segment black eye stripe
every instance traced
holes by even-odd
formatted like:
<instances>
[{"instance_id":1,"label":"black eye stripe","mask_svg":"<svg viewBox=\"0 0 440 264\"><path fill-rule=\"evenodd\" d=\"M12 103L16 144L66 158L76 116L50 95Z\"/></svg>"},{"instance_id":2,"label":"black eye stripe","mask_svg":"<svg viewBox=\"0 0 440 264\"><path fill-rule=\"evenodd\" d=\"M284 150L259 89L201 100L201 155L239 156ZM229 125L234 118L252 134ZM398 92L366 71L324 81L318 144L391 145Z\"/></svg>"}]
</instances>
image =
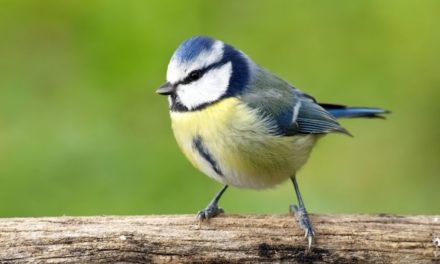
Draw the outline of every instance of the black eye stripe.
<instances>
[{"instance_id":1,"label":"black eye stripe","mask_svg":"<svg viewBox=\"0 0 440 264\"><path fill-rule=\"evenodd\" d=\"M198 70L194 70L196 71L191 72L188 76L189 79L193 80L193 81L198 79L202 76L202 72Z\"/></svg>"},{"instance_id":2,"label":"black eye stripe","mask_svg":"<svg viewBox=\"0 0 440 264\"><path fill-rule=\"evenodd\" d=\"M208 67L197 70L195 70L191 72L181 81L176 84L188 84L195 81L199 80L205 74L211 70L222 66L228 62L222 60L218 62L210 65ZM192 76L190 75L195 74Z\"/></svg>"},{"instance_id":3,"label":"black eye stripe","mask_svg":"<svg viewBox=\"0 0 440 264\"><path fill-rule=\"evenodd\" d=\"M191 72L190 72L186 78L182 81L182 84L187 84L196 81L202 77L206 71L202 70L195 70Z\"/></svg>"}]
</instances>

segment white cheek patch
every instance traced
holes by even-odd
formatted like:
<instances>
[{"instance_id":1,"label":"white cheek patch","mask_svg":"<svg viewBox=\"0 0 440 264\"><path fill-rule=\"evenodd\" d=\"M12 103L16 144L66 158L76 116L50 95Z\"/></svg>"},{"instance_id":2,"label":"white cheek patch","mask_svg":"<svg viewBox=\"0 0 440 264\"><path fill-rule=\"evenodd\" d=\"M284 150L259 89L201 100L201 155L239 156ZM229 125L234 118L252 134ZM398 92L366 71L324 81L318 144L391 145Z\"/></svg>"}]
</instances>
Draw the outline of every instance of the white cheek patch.
<instances>
[{"instance_id":1,"label":"white cheek patch","mask_svg":"<svg viewBox=\"0 0 440 264\"><path fill-rule=\"evenodd\" d=\"M211 49L203 51L194 59L189 62L183 62L178 59L173 57L168 66L167 73L167 81L171 83L176 83L186 77L188 73L194 70L204 68L210 65L220 61L223 57L224 49L224 43L220 41L216 41L213 45Z\"/></svg>"},{"instance_id":2,"label":"white cheek patch","mask_svg":"<svg viewBox=\"0 0 440 264\"><path fill-rule=\"evenodd\" d=\"M177 89L177 95L179 98L181 103L190 110L191 110L203 104L210 103L215 101L222 97L226 92L229 85L229 81L232 73L232 64L233 63L229 62L218 68L213 69L204 74L201 79L186 85L179 85Z\"/></svg>"}]
</instances>

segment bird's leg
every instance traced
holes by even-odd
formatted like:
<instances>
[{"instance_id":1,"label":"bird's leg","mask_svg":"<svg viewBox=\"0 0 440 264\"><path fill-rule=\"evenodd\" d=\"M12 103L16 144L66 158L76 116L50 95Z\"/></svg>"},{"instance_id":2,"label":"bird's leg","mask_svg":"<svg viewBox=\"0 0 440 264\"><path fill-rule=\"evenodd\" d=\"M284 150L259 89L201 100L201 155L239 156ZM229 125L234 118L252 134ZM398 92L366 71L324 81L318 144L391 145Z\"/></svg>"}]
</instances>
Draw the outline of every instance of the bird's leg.
<instances>
[{"instance_id":1,"label":"bird's leg","mask_svg":"<svg viewBox=\"0 0 440 264\"><path fill-rule=\"evenodd\" d=\"M197 215L197 218L202 221L203 220L207 220L220 214L224 212L224 210L223 209L218 207L218 202L221 197L225 191L228 187L228 185L225 185L217 194L214 198L208 205L205 209L199 211Z\"/></svg>"},{"instance_id":2,"label":"bird's leg","mask_svg":"<svg viewBox=\"0 0 440 264\"><path fill-rule=\"evenodd\" d=\"M306 209L296 180L296 176L295 176L291 178L291 179L293 183L297 198L299 206L294 205L290 205L290 213L294 213L298 221L300 226L305 232L305 236L306 238L307 236L309 249L311 248L312 241L315 234L314 230L310 220Z\"/></svg>"}]
</instances>

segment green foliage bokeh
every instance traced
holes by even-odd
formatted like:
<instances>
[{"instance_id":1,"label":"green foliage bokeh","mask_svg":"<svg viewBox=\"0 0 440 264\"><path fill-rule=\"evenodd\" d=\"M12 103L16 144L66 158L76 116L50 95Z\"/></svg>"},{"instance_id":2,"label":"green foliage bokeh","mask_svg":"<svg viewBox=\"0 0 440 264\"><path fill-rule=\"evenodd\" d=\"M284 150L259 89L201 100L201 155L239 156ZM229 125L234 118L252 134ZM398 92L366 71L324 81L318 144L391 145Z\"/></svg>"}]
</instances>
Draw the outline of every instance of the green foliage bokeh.
<instances>
[{"instance_id":1,"label":"green foliage bokeh","mask_svg":"<svg viewBox=\"0 0 440 264\"><path fill-rule=\"evenodd\" d=\"M359 106L380 106L394 111L386 120L342 120L342 124L356 136L352 138L332 134L319 142L309 162L298 175L304 199L310 212L378 212L416 214L440 213L439 189L440 185L440 127L438 115L440 111L440 1L299 1L137 1L95 0L91 1L0 1L0 217L17 216L193 213L205 206L221 186L192 167L179 151L171 132L166 99L156 95L154 91L165 79L166 67L175 48L185 39L194 35L208 35L232 44L245 52L257 62L321 101ZM295 198L291 183L286 183L276 188L264 191L229 189L219 204L230 213L285 213Z\"/></svg>"}]
</instances>

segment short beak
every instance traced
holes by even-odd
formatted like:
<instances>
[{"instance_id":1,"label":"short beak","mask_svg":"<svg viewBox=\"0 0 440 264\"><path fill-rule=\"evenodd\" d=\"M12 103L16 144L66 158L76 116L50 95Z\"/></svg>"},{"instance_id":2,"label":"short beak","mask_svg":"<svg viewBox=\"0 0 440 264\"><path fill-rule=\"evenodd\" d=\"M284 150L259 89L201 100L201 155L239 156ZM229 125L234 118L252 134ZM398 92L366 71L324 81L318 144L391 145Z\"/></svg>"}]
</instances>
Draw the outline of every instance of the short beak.
<instances>
[{"instance_id":1,"label":"short beak","mask_svg":"<svg viewBox=\"0 0 440 264\"><path fill-rule=\"evenodd\" d=\"M155 92L161 95L169 95L175 92L175 87L171 84L168 82L166 82L166 83L160 86Z\"/></svg>"}]
</instances>

